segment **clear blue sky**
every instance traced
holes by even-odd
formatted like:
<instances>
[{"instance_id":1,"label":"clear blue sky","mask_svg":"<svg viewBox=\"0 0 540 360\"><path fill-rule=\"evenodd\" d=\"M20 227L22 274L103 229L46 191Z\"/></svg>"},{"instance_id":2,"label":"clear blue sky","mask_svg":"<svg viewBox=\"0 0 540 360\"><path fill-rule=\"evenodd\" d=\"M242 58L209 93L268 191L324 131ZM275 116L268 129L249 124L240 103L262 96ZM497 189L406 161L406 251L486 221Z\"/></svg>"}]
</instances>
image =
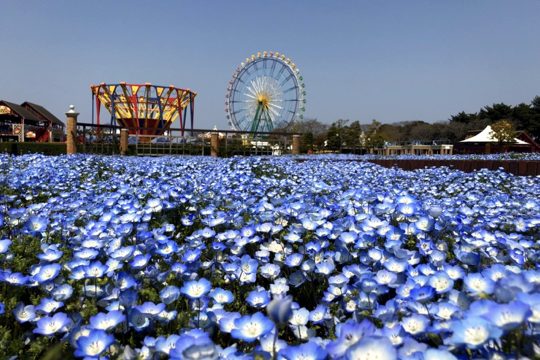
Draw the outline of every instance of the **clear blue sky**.
<instances>
[{"instance_id":1,"label":"clear blue sky","mask_svg":"<svg viewBox=\"0 0 540 360\"><path fill-rule=\"evenodd\" d=\"M510 104L529 103L535 95L540 95L540 0L449 0L339 1L297 0L261 1L257 0L227 1L142 1L4 0L0 13L0 98L20 103L27 100L42 104L62 119L69 104L75 104L81 113L80 121L89 121L91 110L90 84L125 81L189 87L197 92L196 126L226 128L224 97L227 83L236 67L249 55L261 50L278 50L295 61L304 77L307 91L306 117L314 117L329 123L339 118L369 122L374 118L384 122L419 119L431 122L444 119L460 111L475 112L485 105L501 102Z\"/></svg>"}]
</instances>

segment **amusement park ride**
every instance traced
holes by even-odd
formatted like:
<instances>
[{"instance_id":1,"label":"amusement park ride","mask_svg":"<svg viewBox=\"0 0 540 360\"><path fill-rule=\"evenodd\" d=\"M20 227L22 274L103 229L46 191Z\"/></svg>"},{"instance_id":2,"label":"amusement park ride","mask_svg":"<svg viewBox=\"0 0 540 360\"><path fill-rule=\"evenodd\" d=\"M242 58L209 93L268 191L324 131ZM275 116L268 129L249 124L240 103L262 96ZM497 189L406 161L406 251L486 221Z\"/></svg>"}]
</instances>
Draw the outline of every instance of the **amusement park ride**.
<instances>
[{"instance_id":1,"label":"amusement park ride","mask_svg":"<svg viewBox=\"0 0 540 360\"><path fill-rule=\"evenodd\" d=\"M227 89L225 108L229 125L233 130L251 133L252 138L258 133L271 132L276 128L285 127L294 121L302 118L305 107L305 86L298 67L282 53L264 51L247 58L235 71ZM101 123L101 106L105 107L110 112L110 125L117 125L129 129L130 134L158 136L165 134L174 122L179 118L181 137L188 128L193 132L194 116L194 102L196 93L188 89L153 85L149 83L141 84L130 84L122 82L116 84L103 83L91 86L92 98L92 124L96 118L98 128Z\"/></svg>"},{"instance_id":2,"label":"amusement park ride","mask_svg":"<svg viewBox=\"0 0 540 360\"><path fill-rule=\"evenodd\" d=\"M229 124L234 130L243 131L248 131L254 134L261 132L270 132L277 127L284 127L297 119L302 119L306 101L305 98L306 94L304 82L298 68L291 60L281 53L264 51L247 58L236 70L227 88L225 107Z\"/></svg>"},{"instance_id":3,"label":"amusement park ride","mask_svg":"<svg viewBox=\"0 0 540 360\"><path fill-rule=\"evenodd\" d=\"M122 82L118 84L107 84L91 85L92 97L92 123L96 114L97 126L101 124L101 108L102 104L111 114L110 125L119 125L128 129L131 134L146 135L163 135L178 118L182 137L186 129L188 117L190 129L193 130L194 116L194 102L196 93L188 89L177 88L172 85L167 87L153 85L149 83L141 84L129 84Z\"/></svg>"}]
</instances>

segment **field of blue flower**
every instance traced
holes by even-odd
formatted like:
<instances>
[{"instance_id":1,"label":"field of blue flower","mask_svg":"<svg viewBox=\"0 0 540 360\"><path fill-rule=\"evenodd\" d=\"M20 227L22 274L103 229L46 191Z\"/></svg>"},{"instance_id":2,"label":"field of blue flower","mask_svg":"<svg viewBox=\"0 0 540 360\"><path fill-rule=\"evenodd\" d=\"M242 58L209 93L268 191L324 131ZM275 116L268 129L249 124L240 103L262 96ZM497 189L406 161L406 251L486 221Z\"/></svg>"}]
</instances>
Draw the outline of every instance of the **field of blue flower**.
<instances>
[{"instance_id":1,"label":"field of blue flower","mask_svg":"<svg viewBox=\"0 0 540 360\"><path fill-rule=\"evenodd\" d=\"M240 158L168 157L154 158L78 156L48 157L37 155L13 157L0 154L0 358L29 358L194 359L374 359L538 358L540 353L540 243L540 178L512 176L501 171L464 173L446 168L432 168L408 172L363 162L335 161L332 157L286 158Z\"/></svg>"}]
</instances>

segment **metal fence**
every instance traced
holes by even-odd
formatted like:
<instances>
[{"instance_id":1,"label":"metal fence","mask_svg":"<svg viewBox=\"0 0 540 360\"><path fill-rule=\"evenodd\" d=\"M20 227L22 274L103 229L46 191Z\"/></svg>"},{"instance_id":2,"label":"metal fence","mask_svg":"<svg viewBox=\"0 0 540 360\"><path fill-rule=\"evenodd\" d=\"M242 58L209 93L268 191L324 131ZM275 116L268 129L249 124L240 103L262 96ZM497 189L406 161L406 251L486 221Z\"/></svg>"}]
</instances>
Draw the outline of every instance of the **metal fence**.
<instances>
[{"instance_id":1,"label":"metal fence","mask_svg":"<svg viewBox=\"0 0 540 360\"><path fill-rule=\"evenodd\" d=\"M128 129L128 155L146 155L150 156L169 155L211 155L211 134L217 134L218 140L217 151L220 157L227 157L241 155L277 155L290 154L292 150L292 143L293 133L273 132L260 132L255 134L250 132L229 130L216 130L202 129L184 130L173 128L167 130L164 134L154 136L155 129L137 128L139 129ZM120 150L121 126L101 125L77 123L77 151L84 153L111 154L119 154Z\"/></svg>"},{"instance_id":2,"label":"metal fence","mask_svg":"<svg viewBox=\"0 0 540 360\"><path fill-rule=\"evenodd\" d=\"M93 124L77 123L77 130L76 138L77 146L77 152L86 153L111 155L120 153L120 127L109 125L102 125L98 126Z\"/></svg>"}]
</instances>

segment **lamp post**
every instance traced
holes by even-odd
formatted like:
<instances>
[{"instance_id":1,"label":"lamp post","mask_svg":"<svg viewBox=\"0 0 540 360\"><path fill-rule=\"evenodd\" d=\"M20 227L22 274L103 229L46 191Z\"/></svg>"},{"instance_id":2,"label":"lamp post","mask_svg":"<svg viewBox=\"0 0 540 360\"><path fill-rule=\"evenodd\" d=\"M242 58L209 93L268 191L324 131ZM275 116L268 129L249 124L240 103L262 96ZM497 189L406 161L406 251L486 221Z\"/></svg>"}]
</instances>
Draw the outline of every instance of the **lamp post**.
<instances>
[{"instance_id":1,"label":"lamp post","mask_svg":"<svg viewBox=\"0 0 540 360\"><path fill-rule=\"evenodd\" d=\"M215 125L210 135L211 155L213 157L218 157L219 155L219 134L218 130L216 126Z\"/></svg>"},{"instance_id":2,"label":"lamp post","mask_svg":"<svg viewBox=\"0 0 540 360\"><path fill-rule=\"evenodd\" d=\"M77 118L79 114L75 109L75 105L70 105L69 110L65 113L67 119L66 123L67 127L67 140L66 144L67 154L75 154L77 150L76 148L77 128Z\"/></svg>"}]
</instances>

